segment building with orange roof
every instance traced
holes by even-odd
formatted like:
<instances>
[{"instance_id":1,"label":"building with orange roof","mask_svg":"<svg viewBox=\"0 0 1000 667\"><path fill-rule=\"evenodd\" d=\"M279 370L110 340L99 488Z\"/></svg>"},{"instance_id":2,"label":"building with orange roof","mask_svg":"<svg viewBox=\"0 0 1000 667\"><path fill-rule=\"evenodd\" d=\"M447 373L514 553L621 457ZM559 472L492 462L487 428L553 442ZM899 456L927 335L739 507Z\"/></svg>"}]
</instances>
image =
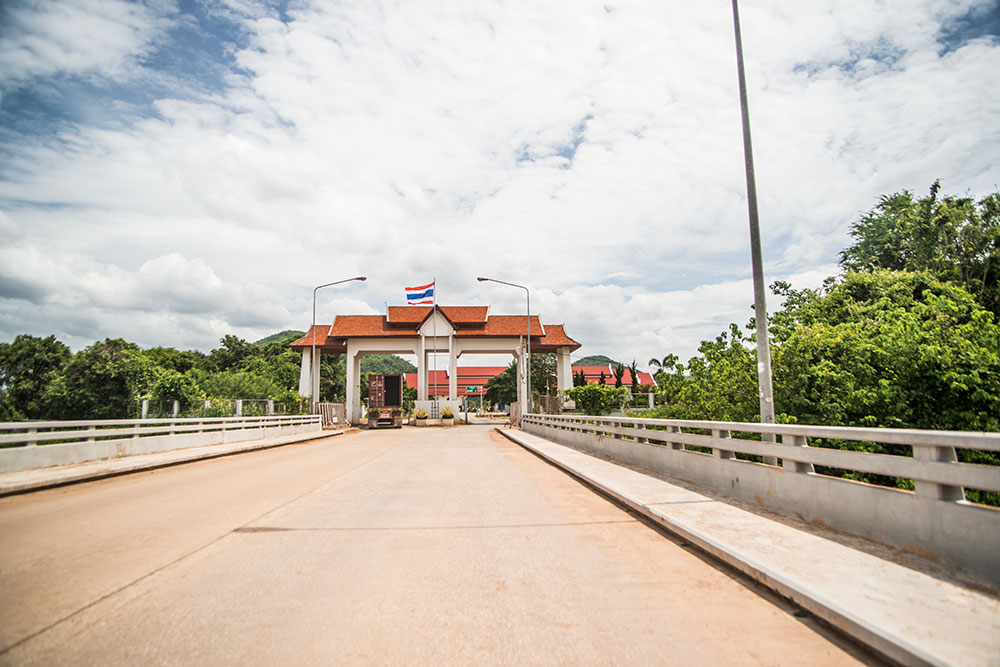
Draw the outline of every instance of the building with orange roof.
<instances>
[{"instance_id":1,"label":"building with orange roof","mask_svg":"<svg viewBox=\"0 0 1000 667\"><path fill-rule=\"evenodd\" d=\"M428 362L430 354L447 354L449 360L446 375L448 386L446 402L457 408L460 401L458 359L467 354L512 354L523 369L528 339L531 353L555 353L557 361L557 389L569 389L572 385L570 354L581 345L567 335L563 325L543 324L537 315L491 315L487 306L429 306L387 306L385 315L338 315L330 325L317 325L290 346L302 351L299 393L303 396L318 396L318 373L314 378L311 369L317 365L321 354L345 354L347 361L347 420L356 424L361 415L360 359L367 354L408 354L417 357L416 383L419 401L425 401L435 394L428 391L430 385L437 386L442 377L428 377ZM519 402L527 393L527 378L522 375L518 382Z\"/></svg>"}]
</instances>

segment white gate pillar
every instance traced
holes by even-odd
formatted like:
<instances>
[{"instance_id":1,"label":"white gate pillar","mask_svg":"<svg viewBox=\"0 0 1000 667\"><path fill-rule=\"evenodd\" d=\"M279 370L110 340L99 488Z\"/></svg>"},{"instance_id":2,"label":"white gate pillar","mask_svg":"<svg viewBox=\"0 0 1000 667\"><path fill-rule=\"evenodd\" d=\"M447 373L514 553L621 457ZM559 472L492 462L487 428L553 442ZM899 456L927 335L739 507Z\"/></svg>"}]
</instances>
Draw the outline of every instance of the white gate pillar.
<instances>
[{"instance_id":1,"label":"white gate pillar","mask_svg":"<svg viewBox=\"0 0 1000 667\"><path fill-rule=\"evenodd\" d=\"M419 350L417 356L417 366L418 400L428 400L427 353L426 348L425 337L421 335L419 339Z\"/></svg>"},{"instance_id":2,"label":"white gate pillar","mask_svg":"<svg viewBox=\"0 0 1000 667\"><path fill-rule=\"evenodd\" d=\"M457 350L453 336L449 336L449 400L453 401L458 400L457 383Z\"/></svg>"},{"instance_id":3,"label":"white gate pillar","mask_svg":"<svg viewBox=\"0 0 1000 667\"><path fill-rule=\"evenodd\" d=\"M311 368L314 369L311 373L312 381L312 389L310 394L311 400L314 403L319 402L320 398L320 376L321 372L320 361L322 353L320 348L316 348L312 357Z\"/></svg>"},{"instance_id":4,"label":"white gate pillar","mask_svg":"<svg viewBox=\"0 0 1000 667\"><path fill-rule=\"evenodd\" d=\"M310 396L310 372L311 368L310 359L310 348L305 348L302 352L298 390L299 396Z\"/></svg>"},{"instance_id":5,"label":"white gate pillar","mask_svg":"<svg viewBox=\"0 0 1000 667\"><path fill-rule=\"evenodd\" d=\"M360 376L360 366L361 352L354 347L349 338L347 347L346 364L346 420L353 425L358 425L361 415Z\"/></svg>"},{"instance_id":6,"label":"white gate pillar","mask_svg":"<svg viewBox=\"0 0 1000 667\"><path fill-rule=\"evenodd\" d=\"M567 390L573 387L572 368L570 356L570 349L566 347L558 348L557 355L557 390Z\"/></svg>"}]
</instances>

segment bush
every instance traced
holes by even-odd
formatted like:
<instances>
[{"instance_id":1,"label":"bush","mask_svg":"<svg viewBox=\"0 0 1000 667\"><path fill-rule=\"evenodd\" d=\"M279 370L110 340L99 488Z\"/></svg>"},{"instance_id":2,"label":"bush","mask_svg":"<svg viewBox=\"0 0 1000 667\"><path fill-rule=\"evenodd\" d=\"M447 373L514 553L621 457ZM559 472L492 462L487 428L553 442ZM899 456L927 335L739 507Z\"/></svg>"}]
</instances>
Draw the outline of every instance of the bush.
<instances>
[{"instance_id":1,"label":"bush","mask_svg":"<svg viewBox=\"0 0 1000 667\"><path fill-rule=\"evenodd\" d=\"M576 402L577 406L585 415L601 415L623 406L630 393L629 387L611 387L601 383L591 383L584 386L575 387L563 391L569 398Z\"/></svg>"}]
</instances>

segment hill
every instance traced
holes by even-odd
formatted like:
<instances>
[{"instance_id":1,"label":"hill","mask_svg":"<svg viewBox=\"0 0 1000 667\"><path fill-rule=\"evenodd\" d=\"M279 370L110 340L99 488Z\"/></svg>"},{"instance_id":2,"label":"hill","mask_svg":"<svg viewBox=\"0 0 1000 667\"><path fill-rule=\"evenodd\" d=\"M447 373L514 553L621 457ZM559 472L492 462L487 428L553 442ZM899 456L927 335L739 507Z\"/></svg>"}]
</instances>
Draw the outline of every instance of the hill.
<instances>
[{"instance_id":1,"label":"hill","mask_svg":"<svg viewBox=\"0 0 1000 667\"><path fill-rule=\"evenodd\" d=\"M577 366L594 366L611 365L613 366L619 363L604 355L591 355L572 362L572 365Z\"/></svg>"},{"instance_id":2,"label":"hill","mask_svg":"<svg viewBox=\"0 0 1000 667\"><path fill-rule=\"evenodd\" d=\"M393 354L373 354L362 357L360 365L361 373L394 374L400 374L416 372L416 367L411 363ZM342 359L340 363L344 363Z\"/></svg>"},{"instance_id":3,"label":"hill","mask_svg":"<svg viewBox=\"0 0 1000 667\"><path fill-rule=\"evenodd\" d=\"M255 342L254 345L260 346L264 346L274 342L279 342L288 339L298 339L305 335L305 332L294 330L285 330L265 337Z\"/></svg>"}]
</instances>

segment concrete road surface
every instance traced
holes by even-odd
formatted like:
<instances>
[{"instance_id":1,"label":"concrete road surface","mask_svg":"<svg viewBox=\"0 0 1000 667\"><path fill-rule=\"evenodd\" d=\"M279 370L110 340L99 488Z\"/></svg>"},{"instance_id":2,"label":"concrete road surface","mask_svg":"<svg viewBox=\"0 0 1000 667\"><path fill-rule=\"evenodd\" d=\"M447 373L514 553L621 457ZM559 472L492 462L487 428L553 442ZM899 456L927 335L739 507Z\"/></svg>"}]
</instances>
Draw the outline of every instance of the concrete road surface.
<instances>
[{"instance_id":1,"label":"concrete road surface","mask_svg":"<svg viewBox=\"0 0 1000 667\"><path fill-rule=\"evenodd\" d=\"M243 664L539 664L810 665L871 662L873 658L783 603L724 572L483 425L367 432L0 499L0 664Z\"/></svg>"}]
</instances>

